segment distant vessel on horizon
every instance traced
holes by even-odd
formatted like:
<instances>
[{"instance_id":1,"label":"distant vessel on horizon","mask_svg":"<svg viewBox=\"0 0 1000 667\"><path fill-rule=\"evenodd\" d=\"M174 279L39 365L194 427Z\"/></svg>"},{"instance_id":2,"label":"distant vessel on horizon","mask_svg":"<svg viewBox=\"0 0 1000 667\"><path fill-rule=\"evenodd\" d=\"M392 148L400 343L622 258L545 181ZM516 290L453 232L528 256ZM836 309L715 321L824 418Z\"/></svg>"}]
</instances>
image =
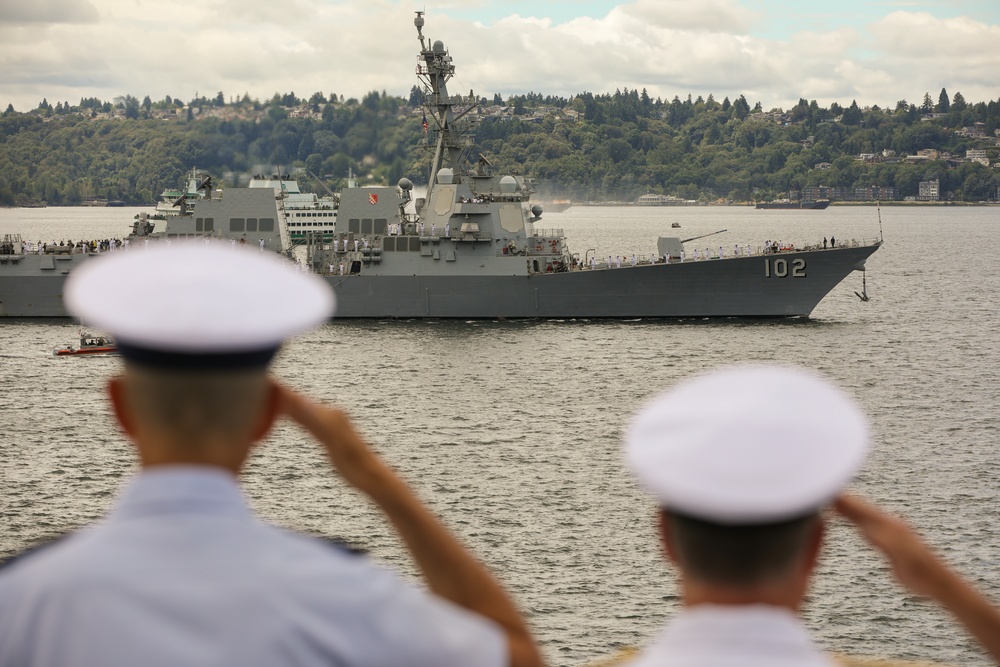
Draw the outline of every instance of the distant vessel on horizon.
<instances>
[{"instance_id":1,"label":"distant vessel on horizon","mask_svg":"<svg viewBox=\"0 0 1000 667\"><path fill-rule=\"evenodd\" d=\"M781 200L775 200L768 202L760 202L756 204L756 209L768 209L770 210L779 209L822 210L827 208L831 203L829 199L813 200L797 200L783 199Z\"/></svg>"}]
</instances>

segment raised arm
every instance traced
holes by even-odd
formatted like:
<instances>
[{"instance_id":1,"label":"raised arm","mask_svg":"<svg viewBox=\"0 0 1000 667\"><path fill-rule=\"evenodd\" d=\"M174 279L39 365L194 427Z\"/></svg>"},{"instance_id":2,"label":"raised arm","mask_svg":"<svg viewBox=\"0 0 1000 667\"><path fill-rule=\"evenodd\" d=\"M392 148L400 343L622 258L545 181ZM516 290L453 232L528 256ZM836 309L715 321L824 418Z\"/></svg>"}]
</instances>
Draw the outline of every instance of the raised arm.
<instances>
[{"instance_id":1,"label":"raised arm","mask_svg":"<svg viewBox=\"0 0 1000 667\"><path fill-rule=\"evenodd\" d=\"M990 601L943 562L916 533L910 526L903 521L854 496L844 495L835 502L836 511L855 525L866 539L887 558L899 583L914 593L932 598L946 609L981 643L994 659L1000 662L1000 612Z\"/></svg>"},{"instance_id":2,"label":"raised arm","mask_svg":"<svg viewBox=\"0 0 1000 667\"><path fill-rule=\"evenodd\" d=\"M369 497L388 518L408 549L432 592L437 595L499 624L507 634L511 667L532 667L543 664L539 651L519 612L507 594L482 564L478 562L420 501L406 483L377 456L358 433L345 413L335 408L320 405L287 388L278 386L280 408L283 413L309 431L325 448L332 464L345 481Z\"/></svg>"}]
</instances>

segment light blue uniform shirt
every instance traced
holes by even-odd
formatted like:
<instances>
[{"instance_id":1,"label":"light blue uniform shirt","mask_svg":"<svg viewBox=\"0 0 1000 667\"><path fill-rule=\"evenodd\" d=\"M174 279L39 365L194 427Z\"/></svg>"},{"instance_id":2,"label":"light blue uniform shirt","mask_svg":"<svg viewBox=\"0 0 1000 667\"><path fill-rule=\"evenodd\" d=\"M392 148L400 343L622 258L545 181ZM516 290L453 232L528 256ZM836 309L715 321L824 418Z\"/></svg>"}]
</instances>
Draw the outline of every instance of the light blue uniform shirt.
<instances>
[{"instance_id":1,"label":"light blue uniform shirt","mask_svg":"<svg viewBox=\"0 0 1000 667\"><path fill-rule=\"evenodd\" d=\"M768 605L723 605L701 604L683 610L635 660L625 663L622 667L837 667L835 663L816 647L800 620L790 610Z\"/></svg>"},{"instance_id":2,"label":"light blue uniform shirt","mask_svg":"<svg viewBox=\"0 0 1000 667\"><path fill-rule=\"evenodd\" d=\"M252 515L232 475L209 467L168 467L143 472L127 486L114 509L103 522L0 568L0 666L118 667L366 665L384 667L396 665L507 665L506 637L496 624L417 588L363 557L318 540L266 525Z\"/></svg>"}]
</instances>

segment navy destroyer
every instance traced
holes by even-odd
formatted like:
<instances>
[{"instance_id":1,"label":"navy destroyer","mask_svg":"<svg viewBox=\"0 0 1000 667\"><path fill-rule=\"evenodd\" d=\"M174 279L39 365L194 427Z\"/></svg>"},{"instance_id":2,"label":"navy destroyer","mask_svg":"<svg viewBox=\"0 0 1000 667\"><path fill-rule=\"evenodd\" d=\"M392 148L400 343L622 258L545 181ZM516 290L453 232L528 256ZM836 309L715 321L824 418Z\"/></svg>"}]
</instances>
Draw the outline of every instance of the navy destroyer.
<instances>
[{"instance_id":1,"label":"navy destroyer","mask_svg":"<svg viewBox=\"0 0 1000 667\"><path fill-rule=\"evenodd\" d=\"M426 194L418 197L413 183L404 177L395 187L348 185L317 226L289 228L290 220L303 220L280 187L227 188L216 197L208 182L193 177L187 191L176 193L179 211L165 211L161 221L142 214L135 222L124 252L137 245L179 238L216 238L282 253L301 260L332 284L338 299L338 318L528 318L767 317L808 316L823 297L853 271L864 271L866 259L882 245L839 241L835 247L733 246L704 251L684 245L699 238L659 237L642 258L600 258L571 252L562 230L541 228L542 206L530 203L534 184L522 174L504 172L476 151L473 139L478 99L450 95L446 85L456 70L445 44L425 38L423 12L414 19L420 46L417 74L423 88L430 169ZM32 253L18 237L7 237L0 245L0 316L66 316L61 297L66 276L82 261L100 261L99 254L60 246ZM291 234L306 247L296 253Z\"/></svg>"},{"instance_id":2,"label":"navy destroyer","mask_svg":"<svg viewBox=\"0 0 1000 667\"><path fill-rule=\"evenodd\" d=\"M330 244L319 240L307 244L307 262L312 270L325 276L337 292L339 317L372 318L396 317L495 318L808 316L820 300L852 271L864 269L865 261L882 242L800 250L738 246L702 254L697 249L686 253L683 239L661 236L647 258L597 260L571 252L561 229L541 229L542 207L529 202L535 188L524 175L502 173L485 156L475 153L473 134L477 98L450 95L446 86L456 69L444 43L423 36L424 14L418 11L415 24L420 45L417 74L423 89L430 168L426 196L417 198L412 181L403 178L396 187L356 187L342 190L334 240Z\"/></svg>"}]
</instances>

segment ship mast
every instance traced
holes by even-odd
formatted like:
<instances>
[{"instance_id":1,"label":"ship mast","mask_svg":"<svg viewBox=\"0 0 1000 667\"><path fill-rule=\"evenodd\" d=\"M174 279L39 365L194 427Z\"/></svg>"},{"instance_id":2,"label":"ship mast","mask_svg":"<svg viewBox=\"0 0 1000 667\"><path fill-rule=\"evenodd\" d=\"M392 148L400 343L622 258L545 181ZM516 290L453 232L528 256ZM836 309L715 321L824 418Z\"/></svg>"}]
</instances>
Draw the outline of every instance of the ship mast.
<instances>
[{"instance_id":1,"label":"ship mast","mask_svg":"<svg viewBox=\"0 0 1000 667\"><path fill-rule=\"evenodd\" d=\"M437 136L428 184L433 187L438 170L446 165L456 169L462 164L463 154L472 147L472 139L468 132L460 128L456 122L476 107L475 100L470 93L469 107L462 111L456 112L456 103L461 100L450 98L447 89L447 83L454 74L455 68L450 55L441 40L432 42L421 33L424 24L423 11L418 11L413 23L417 29L421 48L417 70L417 75L424 87L424 106L436 124Z\"/></svg>"}]
</instances>

